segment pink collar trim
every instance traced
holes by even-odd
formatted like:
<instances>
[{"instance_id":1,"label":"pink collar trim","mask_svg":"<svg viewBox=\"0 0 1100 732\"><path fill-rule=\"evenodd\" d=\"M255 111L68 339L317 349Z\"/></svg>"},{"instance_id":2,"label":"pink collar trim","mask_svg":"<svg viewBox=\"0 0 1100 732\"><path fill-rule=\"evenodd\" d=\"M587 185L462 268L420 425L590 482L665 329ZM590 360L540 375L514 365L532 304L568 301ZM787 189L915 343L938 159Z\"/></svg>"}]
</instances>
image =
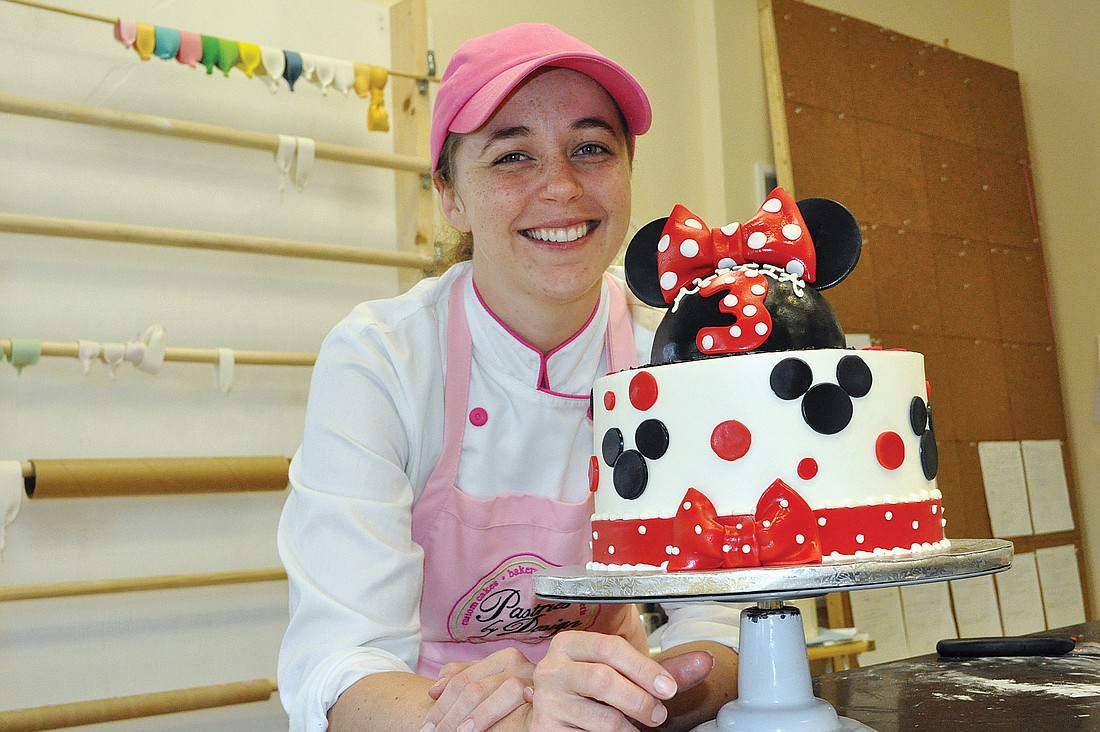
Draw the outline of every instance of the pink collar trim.
<instances>
[{"instance_id":1,"label":"pink collar trim","mask_svg":"<svg viewBox=\"0 0 1100 732\"><path fill-rule=\"evenodd\" d=\"M536 347L525 340L492 311L484 300L472 276L471 281L476 299L485 311L497 323L517 342L535 353L539 356L539 370L537 384L538 390L557 396L588 399L588 395L571 395L554 391L550 388L548 372L548 361L550 357L570 344L589 328L596 316L602 300L602 288L596 304L585 323L570 337L548 352L544 353Z\"/></svg>"}]
</instances>

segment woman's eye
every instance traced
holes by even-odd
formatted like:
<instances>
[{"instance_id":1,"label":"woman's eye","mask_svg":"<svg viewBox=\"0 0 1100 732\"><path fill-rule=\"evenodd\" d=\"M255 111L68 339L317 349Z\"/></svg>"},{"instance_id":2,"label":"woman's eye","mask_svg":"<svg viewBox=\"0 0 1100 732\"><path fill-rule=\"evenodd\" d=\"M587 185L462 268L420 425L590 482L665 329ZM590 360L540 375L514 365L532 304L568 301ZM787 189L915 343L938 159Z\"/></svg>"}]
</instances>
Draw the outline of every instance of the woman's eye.
<instances>
[{"instance_id":1,"label":"woman's eye","mask_svg":"<svg viewBox=\"0 0 1100 732\"><path fill-rule=\"evenodd\" d=\"M597 143L586 143L577 149L576 154L581 155L592 155L603 154L609 152L605 146Z\"/></svg>"},{"instance_id":2,"label":"woman's eye","mask_svg":"<svg viewBox=\"0 0 1100 732\"><path fill-rule=\"evenodd\" d=\"M498 164L503 163L519 162L527 158L523 153L517 152L511 152L497 158L495 162Z\"/></svg>"}]
</instances>

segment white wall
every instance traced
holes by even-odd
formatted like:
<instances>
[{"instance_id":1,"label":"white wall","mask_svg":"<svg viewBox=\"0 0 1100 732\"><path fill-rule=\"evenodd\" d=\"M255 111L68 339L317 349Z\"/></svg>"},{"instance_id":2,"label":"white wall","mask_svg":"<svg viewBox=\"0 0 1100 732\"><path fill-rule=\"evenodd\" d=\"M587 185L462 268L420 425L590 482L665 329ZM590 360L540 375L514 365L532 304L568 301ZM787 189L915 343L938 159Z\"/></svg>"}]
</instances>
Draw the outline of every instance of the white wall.
<instances>
[{"instance_id":1,"label":"white wall","mask_svg":"<svg viewBox=\"0 0 1100 732\"><path fill-rule=\"evenodd\" d=\"M151 323L166 327L169 346L315 352L328 329L359 301L397 292L396 270L360 265L0 233L0 337L64 341L125 341ZM317 160L305 191L277 192L274 158L267 152L0 114L0 212L257 235L387 249L395 247L392 171ZM217 588L0 603L0 710L274 676L278 645L287 618L284 581ZM45 358L19 376L7 365L0 366L0 460L113 457L291 455L299 444L309 368L239 365L228 396L215 389L211 365L167 363L155 377L123 363L113 380L101 362L85 377L75 359ZM145 62L113 40L108 24L0 2L0 93L105 107L385 150L392 149L391 136L365 130L366 100L321 91L304 82L275 94L235 69L228 78L155 58ZM0 585L279 566L273 536L285 493L184 497L25 501L0 560ZM224 37L389 66L388 7L354 0L334 0L308 7L290 2L241 3L66 0L66 6ZM279 729L287 723L276 696L268 703L111 725L110 730Z\"/></svg>"}]
</instances>

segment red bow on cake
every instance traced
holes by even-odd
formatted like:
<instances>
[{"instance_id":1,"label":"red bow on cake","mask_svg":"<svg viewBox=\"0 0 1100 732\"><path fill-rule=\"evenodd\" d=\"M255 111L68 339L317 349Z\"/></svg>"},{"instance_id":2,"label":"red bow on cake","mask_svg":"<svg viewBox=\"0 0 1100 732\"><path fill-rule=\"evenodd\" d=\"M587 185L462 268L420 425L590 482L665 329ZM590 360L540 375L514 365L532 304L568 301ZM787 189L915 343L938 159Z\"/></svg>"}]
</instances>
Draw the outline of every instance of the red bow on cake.
<instances>
[{"instance_id":1,"label":"red bow on cake","mask_svg":"<svg viewBox=\"0 0 1100 732\"><path fill-rule=\"evenodd\" d=\"M667 571L721 569L776 565L819 563L822 557L820 536L813 512L801 496L781 480L776 479L761 496L754 515L718 517L710 500L695 488L689 488L673 521L672 534L674 553L668 562Z\"/></svg>"},{"instance_id":2,"label":"red bow on cake","mask_svg":"<svg viewBox=\"0 0 1100 732\"><path fill-rule=\"evenodd\" d=\"M708 230L702 222L683 205L676 205L662 230L662 234L657 247L657 265L662 295L670 306L681 288L691 284L695 279L708 277L717 269L752 263L772 265L810 282L816 280L816 254L808 229L797 205L782 187L773 190L756 215L742 224L732 223L717 229Z\"/></svg>"}]
</instances>

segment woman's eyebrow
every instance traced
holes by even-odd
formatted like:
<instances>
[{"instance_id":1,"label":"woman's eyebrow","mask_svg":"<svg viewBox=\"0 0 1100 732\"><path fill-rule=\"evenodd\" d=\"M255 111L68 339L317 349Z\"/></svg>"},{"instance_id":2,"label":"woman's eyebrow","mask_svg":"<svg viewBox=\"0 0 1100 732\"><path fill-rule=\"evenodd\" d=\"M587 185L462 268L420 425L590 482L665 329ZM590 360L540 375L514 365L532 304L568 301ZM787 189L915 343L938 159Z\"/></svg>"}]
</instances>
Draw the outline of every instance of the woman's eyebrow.
<instances>
[{"instance_id":1,"label":"woman's eyebrow","mask_svg":"<svg viewBox=\"0 0 1100 732\"><path fill-rule=\"evenodd\" d=\"M490 148L493 144L503 140L508 140L529 135L532 131L529 127L522 125L508 127L502 128L491 133L483 147L483 153Z\"/></svg>"},{"instance_id":2,"label":"woman's eyebrow","mask_svg":"<svg viewBox=\"0 0 1100 732\"><path fill-rule=\"evenodd\" d=\"M599 117L584 117L573 123L572 127L577 130L596 128L605 130L610 133L615 134L618 132L613 125L604 119Z\"/></svg>"}]
</instances>

